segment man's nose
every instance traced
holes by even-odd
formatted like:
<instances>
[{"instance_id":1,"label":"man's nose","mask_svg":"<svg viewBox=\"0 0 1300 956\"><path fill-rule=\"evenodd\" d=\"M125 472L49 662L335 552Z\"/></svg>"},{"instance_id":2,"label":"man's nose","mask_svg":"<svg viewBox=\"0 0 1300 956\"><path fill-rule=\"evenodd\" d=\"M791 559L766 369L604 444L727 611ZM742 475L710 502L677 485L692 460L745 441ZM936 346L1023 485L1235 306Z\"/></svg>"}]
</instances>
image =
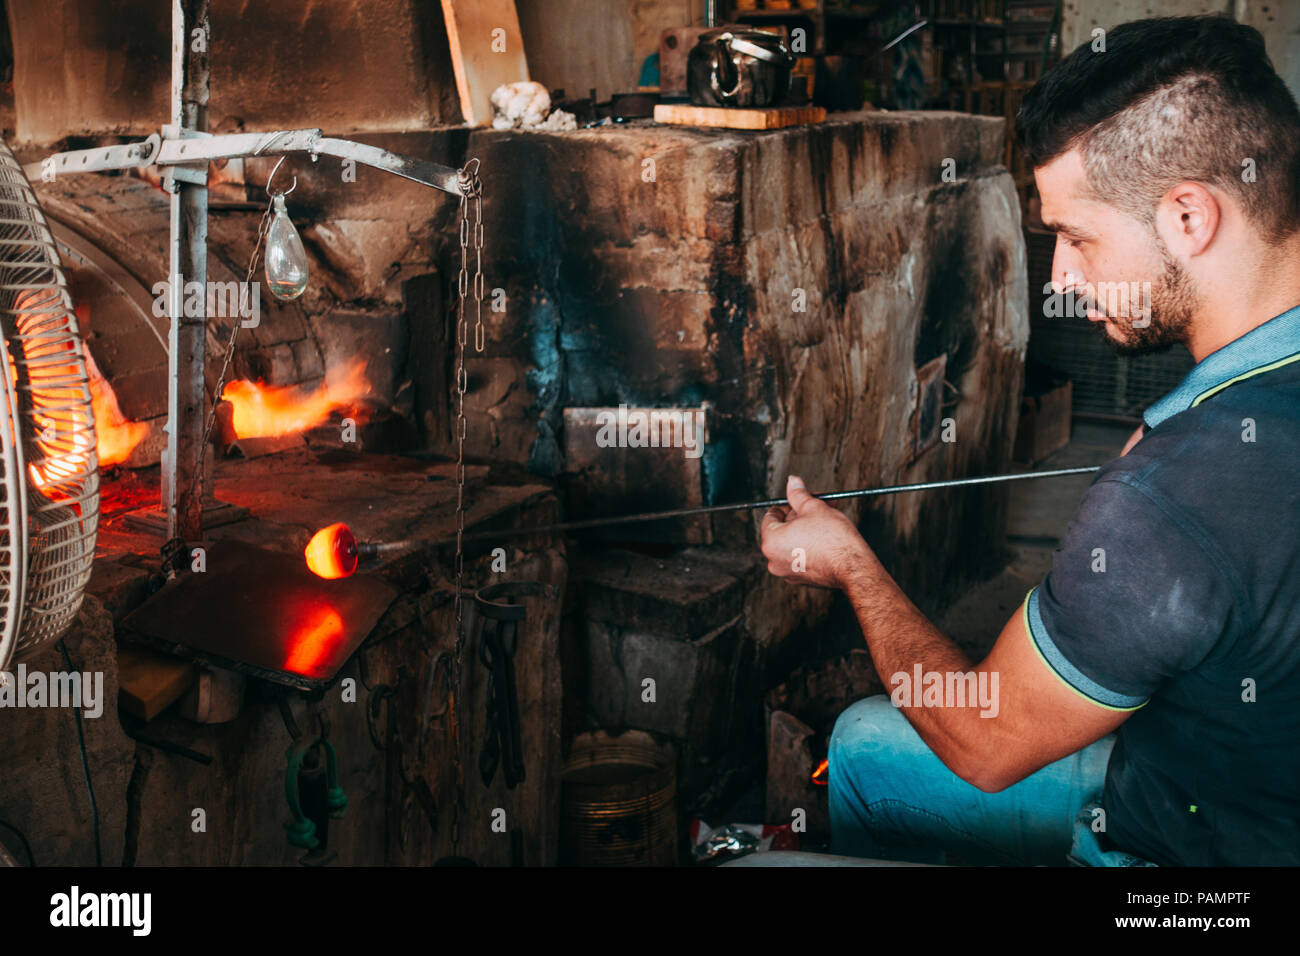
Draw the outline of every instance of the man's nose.
<instances>
[{"instance_id":1,"label":"man's nose","mask_svg":"<svg viewBox=\"0 0 1300 956\"><path fill-rule=\"evenodd\" d=\"M1054 254L1051 277L1051 284L1054 293L1061 294L1071 289L1076 289L1084 285L1085 280L1081 270L1076 263L1069 260L1072 258L1058 251Z\"/></svg>"}]
</instances>

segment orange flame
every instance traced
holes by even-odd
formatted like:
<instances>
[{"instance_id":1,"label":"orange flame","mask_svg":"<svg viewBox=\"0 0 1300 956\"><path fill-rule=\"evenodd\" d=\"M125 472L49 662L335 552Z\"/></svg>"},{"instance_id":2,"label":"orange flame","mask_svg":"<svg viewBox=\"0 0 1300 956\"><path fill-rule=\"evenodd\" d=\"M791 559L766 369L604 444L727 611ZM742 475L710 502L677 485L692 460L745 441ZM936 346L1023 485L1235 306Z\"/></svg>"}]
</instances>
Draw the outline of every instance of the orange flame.
<instances>
[{"instance_id":1,"label":"orange flame","mask_svg":"<svg viewBox=\"0 0 1300 956\"><path fill-rule=\"evenodd\" d=\"M325 383L314 391L306 392L296 386L273 386L241 380L232 381L226 385L221 397L233 405L233 425L237 438L275 437L297 433L325 422L335 409L353 409L357 401L371 390L364 373L365 363L359 360L352 363L339 380Z\"/></svg>"},{"instance_id":2,"label":"orange flame","mask_svg":"<svg viewBox=\"0 0 1300 956\"><path fill-rule=\"evenodd\" d=\"M308 568L319 577L331 580L350 576L355 572L358 562L358 552L355 538L345 523L335 523L318 531L309 542L304 553Z\"/></svg>"},{"instance_id":3,"label":"orange flame","mask_svg":"<svg viewBox=\"0 0 1300 956\"><path fill-rule=\"evenodd\" d=\"M149 430L147 425L128 420L121 411L115 394L110 384L95 366L87 350L87 364L96 430L96 440L99 465L103 467L127 461L135 447L145 438Z\"/></svg>"},{"instance_id":4,"label":"orange flame","mask_svg":"<svg viewBox=\"0 0 1300 956\"><path fill-rule=\"evenodd\" d=\"M828 786L829 768L828 759L822 759L811 775L811 780L814 785L819 786Z\"/></svg>"}]
</instances>

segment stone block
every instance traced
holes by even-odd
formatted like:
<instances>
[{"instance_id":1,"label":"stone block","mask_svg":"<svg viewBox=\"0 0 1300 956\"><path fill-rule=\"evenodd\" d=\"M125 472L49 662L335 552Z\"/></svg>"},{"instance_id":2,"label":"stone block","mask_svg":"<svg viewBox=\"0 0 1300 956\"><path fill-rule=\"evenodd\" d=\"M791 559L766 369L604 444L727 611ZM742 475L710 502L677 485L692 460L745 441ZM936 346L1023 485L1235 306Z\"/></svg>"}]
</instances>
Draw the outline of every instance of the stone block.
<instances>
[{"instance_id":1,"label":"stone block","mask_svg":"<svg viewBox=\"0 0 1300 956\"><path fill-rule=\"evenodd\" d=\"M584 646L589 669L585 698L590 713L601 727L614 729L631 728L664 734L679 740L689 739L698 754L717 754L726 748L731 736L737 675L735 666L744 636L739 616L695 639L622 628L596 620L588 620Z\"/></svg>"},{"instance_id":2,"label":"stone block","mask_svg":"<svg viewBox=\"0 0 1300 956\"><path fill-rule=\"evenodd\" d=\"M768 719L767 764L764 822L775 825L792 822L797 811L803 811L804 838L818 840L827 838L831 830L825 788L814 785L811 779L817 760L813 750L814 730L791 714L783 711L773 711Z\"/></svg>"},{"instance_id":3,"label":"stone block","mask_svg":"<svg viewBox=\"0 0 1300 956\"><path fill-rule=\"evenodd\" d=\"M321 357L320 349L314 340L304 338L289 343L292 353L299 381L309 381L322 378L325 373L325 367Z\"/></svg>"},{"instance_id":4,"label":"stone block","mask_svg":"<svg viewBox=\"0 0 1300 956\"><path fill-rule=\"evenodd\" d=\"M583 587L583 613L586 619L621 624L635 621L638 628L653 633L671 635L677 640L692 640L717 629L741 612L746 592L761 572L762 562L755 553L705 548L687 548L670 557L662 558L622 549L603 550L589 549L575 561L574 577Z\"/></svg>"},{"instance_id":5,"label":"stone block","mask_svg":"<svg viewBox=\"0 0 1300 956\"><path fill-rule=\"evenodd\" d=\"M370 386L369 399L382 406L391 406L408 361L408 329L406 317L400 310L365 311L345 309L336 309L315 318L313 328L326 376L340 375L356 363L362 363L363 374Z\"/></svg>"},{"instance_id":6,"label":"stone block","mask_svg":"<svg viewBox=\"0 0 1300 956\"><path fill-rule=\"evenodd\" d=\"M566 482L571 506L581 507L587 518L699 506L703 504L703 463L708 441L706 408L641 408L622 406L615 408L566 408L564 412L564 443ZM710 526L706 518L698 517L664 522L643 522L612 527L602 535L620 540L662 540L692 543L708 543Z\"/></svg>"},{"instance_id":7,"label":"stone block","mask_svg":"<svg viewBox=\"0 0 1300 956\"><path fill-rule=\"evenodd\" d=\"M582 691L589 713L604 727L628 727L661 733L690 743L691 752L701 759L712 759L737 742L733 734L746 709L741 697L750 697L753 661L743 612L745 596L756 578L759 564L751 554L690 547L669 558L657 558L628 551L589 551L575 564L573 576L582 593L580 633L586 663Z\"/></svg>"}]
</instances>

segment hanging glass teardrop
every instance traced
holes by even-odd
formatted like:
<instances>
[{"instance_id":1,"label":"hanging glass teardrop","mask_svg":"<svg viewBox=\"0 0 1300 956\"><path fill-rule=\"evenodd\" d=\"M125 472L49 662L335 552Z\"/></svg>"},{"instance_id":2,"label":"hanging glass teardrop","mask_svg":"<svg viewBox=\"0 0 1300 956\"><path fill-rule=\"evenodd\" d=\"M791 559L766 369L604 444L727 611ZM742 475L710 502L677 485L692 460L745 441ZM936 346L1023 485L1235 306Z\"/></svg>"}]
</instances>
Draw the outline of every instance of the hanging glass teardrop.
<instances>
[{"instance_id":1,"label":"hanging glass teardrop","mask_svg":"<svg viewBox=\"0 0 1300 956\"><path fill-rule=\"evenodd\" d=\"M299 297L305 290L308 280L308 260L299 234L288 216L283 195L275 195L274 200L274 215L267 234L265 256L265 272L268 288L275 297L283 301L291 301Z\"/></svg>"}]
</instances>

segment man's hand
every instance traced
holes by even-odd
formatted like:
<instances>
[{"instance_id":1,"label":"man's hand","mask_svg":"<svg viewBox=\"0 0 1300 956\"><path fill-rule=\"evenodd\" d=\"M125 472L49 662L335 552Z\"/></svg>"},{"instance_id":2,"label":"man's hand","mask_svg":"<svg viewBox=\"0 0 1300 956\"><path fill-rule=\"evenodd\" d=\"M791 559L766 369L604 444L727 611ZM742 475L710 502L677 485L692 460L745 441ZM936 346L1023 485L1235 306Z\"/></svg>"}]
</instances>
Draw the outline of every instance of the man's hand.
<instances>
[{"instance_id":1,"label":"man's hand","mask_svg":"<svg viewBox=\"0 0 1300 956\"><path fill-rule=\"evenodd\" d=\"M767 512L761 524L761 546L771 574L791 582L825 588L843 587L846 576L863 565L878 565L878 561L851 521L841 512L812 496L798 476L789 476L787 483L788 506L777 506Z\"/></svg>"}]
</instances>

